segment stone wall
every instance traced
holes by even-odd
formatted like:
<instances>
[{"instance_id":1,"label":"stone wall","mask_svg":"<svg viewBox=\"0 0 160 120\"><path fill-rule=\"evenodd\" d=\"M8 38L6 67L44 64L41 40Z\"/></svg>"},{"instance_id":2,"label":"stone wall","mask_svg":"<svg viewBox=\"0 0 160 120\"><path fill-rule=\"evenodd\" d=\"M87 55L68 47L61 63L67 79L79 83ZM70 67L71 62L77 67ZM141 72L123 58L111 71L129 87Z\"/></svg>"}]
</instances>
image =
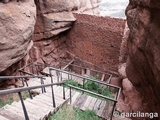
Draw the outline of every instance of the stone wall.
<instances>
[{"instance_id":1,"label":"stone wall","mask_svg":"<svg viewBox=\"0 0 160 120\"><path fill-rule=\"evenodd\" d=\"M69 32L67 36L67 45L69 52L72 56L80 58L82 61L90 63L94 65L96 69L101 68L101 70L106 70L104 71L110 70L116 72L117 72L118 65L119 61L118 62L120 47L120 45L122 41L123 32L125 24L125 21L121 19L118 19L106 17L107 18L87 15L75 14L74 15L77 20L70 31Z\"/></svg>"}]
</instances>

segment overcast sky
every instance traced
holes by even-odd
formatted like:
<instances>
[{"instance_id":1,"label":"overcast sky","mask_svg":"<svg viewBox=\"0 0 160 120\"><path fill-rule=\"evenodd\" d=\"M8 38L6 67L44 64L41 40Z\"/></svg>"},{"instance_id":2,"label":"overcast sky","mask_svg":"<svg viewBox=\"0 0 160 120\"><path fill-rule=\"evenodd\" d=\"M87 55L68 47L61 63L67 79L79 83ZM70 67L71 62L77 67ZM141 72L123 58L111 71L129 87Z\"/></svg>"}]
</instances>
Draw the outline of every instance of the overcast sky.
<instances>
[{"instance_id":1,"label":"overcast sky","mask_svg":"<svg viewBox=\"0 0 160 120\"><path fill-rule=\"evenodd\" d=\"M107 16L119 18L124 18L125 20L125 10L129 2L129 0L102 0L100 4L100 15L103 16Z\"/></svg>"},{"instance_id":2,"label":"overcast sky","mask_svg":"<svg viewBox=\"0 0 160 120\"><path fill-rule=\"evenodd\" d=\"M104 2L111 2L115 3L118 2L125 2L130 0L102 0L102 4Z\"/></svg>"}]
</instances>

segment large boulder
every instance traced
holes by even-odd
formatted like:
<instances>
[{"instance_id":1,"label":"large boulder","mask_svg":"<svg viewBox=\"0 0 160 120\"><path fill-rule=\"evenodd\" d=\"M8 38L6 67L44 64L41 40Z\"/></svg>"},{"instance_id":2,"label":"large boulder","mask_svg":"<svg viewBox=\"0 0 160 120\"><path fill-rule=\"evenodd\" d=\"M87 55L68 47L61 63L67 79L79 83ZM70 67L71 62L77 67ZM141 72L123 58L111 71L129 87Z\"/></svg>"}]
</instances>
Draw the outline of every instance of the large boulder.
<instances>
[{"instance_id":1,"label":"large boulder","mask_svg":"<svg viewBox=\"0 0 160 120\"><path fill-rule=\"evenodd\" d=\"M0 75L16 75L18 74L17 69L25 65L29 58L28 53L31 48L33 44L31 38L34 32L34 27L36 19L36 7L33 1L31 0L25 1L18 1L20 2L14 1L5 0L1 2L0 3L0 59ZM2 81L1 79L0 84L0 86L15 85L16 80L6 81Z\"/></svg>"},{"instance_id":2,"label":"large boulder","mask_svg":"<svg viewBox=\"0 0 160 120\"><path fill-rule=\"evenodd\" d=\"M12 65L16 63L25 57L31 48L33 43L31 40L32 35L34 31L35 20L36 16L36 8L32 0L28 0L30 1L22 2L10 2L6 4L0 3L0 59L0 72L4 71Z\"/></svg>"},{"instance_id":3,"label":"large boulder","mask_svg":"<svg viewBox=\"0 0 160 120\"><path fill-rule=\"evenodd\" d=\"M160 34L160 4L159 0L130 0L130 2L126 10L127 19L128 25L130 29L130 34L128 40L128 47L129 57L127 63L127 70L126 68L127 75L129 79L142 98L143 104L137 108L135 109L150 112L157 112L160 114L160 82L160 42L159 38Z\"/></svg>"}]
</instances>

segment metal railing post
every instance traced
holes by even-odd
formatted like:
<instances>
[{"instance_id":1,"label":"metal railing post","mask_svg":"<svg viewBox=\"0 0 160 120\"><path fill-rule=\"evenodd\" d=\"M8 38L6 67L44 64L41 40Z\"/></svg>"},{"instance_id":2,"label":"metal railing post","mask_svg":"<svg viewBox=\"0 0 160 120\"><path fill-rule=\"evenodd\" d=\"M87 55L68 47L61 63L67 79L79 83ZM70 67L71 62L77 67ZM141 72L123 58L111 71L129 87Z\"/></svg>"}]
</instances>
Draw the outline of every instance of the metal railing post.
<instances>
[{"instance_id":1,"label":"metal railing post","mask_svg":"<svg viewBox=\"0 0 160 120\"><path fill-rule=\"evenodd\" d=\"M37 67L39 66L35 66L37 75L39 75L38 68Z\"/></svg>"},{"instance_id":2,"label":"metal railing post","mask_svg":"<svg viewBox=\"0 0 160 120\"><path fill-rule=\"evenodd\" d=\"M54 94L53 85L51 86L52 96L53 107L56 107Z\"/></svg>"},{"instance_id":3,"label":"metal railing post","mask_svg":"<svg viewBox=\"0 0 160 120\"><path fill-rule=\"evenodd\" d=\"M24 87L25 86L24 82L24 78L20 78L22 79L22 86ZM21 75L21 74L20 73L20 75Z\"/></svg>"},{"instance_id":4,"label":"metal railing post","mask_svg":"<svg viewBox=\"0 0 160 120\"><path fill-rule=\"evenodd\" d=\"M61 82L62 80L62 72L60 72Z\"/></svg>"},{"instance_id":5,"label":"metal railing post","mask_svg":"<svg viewBox=\"0 0 160 120\"><path fill-rule=\"evenodd\" d=\"M35 64L32 64L31 69L32 67L32 72L34 75L34 66L33 65Z\"/></svg>"},{"instance_id":6,"label":"metal railing post","mask_svg":"<svg viewBox=\"0 0 160 120\"><path fill-rule=\"evenodd\" d=\"M24 103L23 100L21 93L22 92L18 92L19 97L21 101L22 106L25 118L25 120L29 120L28 114Z\"/></svg>"},{"instance_id":7,"label":"metal railing post","mask_svg":"<svg viewBox=\"0 0 160 120\"><path fill-rule=\"evenodd\" d=\"M69 72L68 74L68 80L69 78Z\"/></svg>"},{"instance_id":8,"label":"metal railing post","mask_svg":"<svg viewBox=\"0 0 160 120\"><path fill-rule=\"evenodd\" d=\"M44 83L43 79L45 79L41 77L40 79L41 81L41 85L45 84ZM42 89L42 93L46 92L46 91L45 87L40 88Z\"/></svg>"},{"instance_id":9,"label":"metal railing post","mask_svg":"<svg viewBox=\"0 0 160 120\"><path fill-rule=\"evenodd\" d=\"M111 115L111 119L109 120L112 120L115 108L117 101L114 101L114 103Z\"/></svg>"},{"instance_id":10,"label":"metal railing post","mask_svg":"<svg viewBox=\"0 0 160 120\"><path fill-rule=\"evenodd\" d=\"M52 73L50 68L49 67L49 72L51 79L51 83L53 83Z\"/></svg>"},{"instance_id":11,"label":"metal railing post","mask_svg":"<svg viewBox=\"0 0 160 120\"><path fill-rule=\"evenodd\" d=\"M56 71L57 77L57 82L59 82L59 71Z\"/></svg>"},{"instance_id":12,"label":"metal railing post","mask_svg":"<svg viewBox=\"0 0 160 120\"><path fill-rule=\"evenodd\" d=\"M84 83L85 83L85 79L83 77L83 90L85 88ZM84 94L84 90L82 93Z\"/></svg>"},{"instance_id":13,"label":"metal railing post","mask_svg":"<svg viewBox=\"0 0 160 120\"><path fill-rule=\"evenodd\" d=\"M71 86L70 88L70 105L72 101L71 92Z\"/></svg>"},{"instance_id":14,"label":"metal railing post","mask_svg":"<svg viewBox=\"0 0 160 120\"><path fill-rule=\"evenodd\" d=\"M56 107L55 101L54 94L53 86L51 86L52 96L53 107ZM53 83L52 73L50 68L49 67L49 71L51 78L51 83Z\"/></svg>"},{"instance_id":15,"label":"metal railing post","mask_svg":"<svg viewBox=\"0 0 160 120\"><path fill-rule=\"evenodd\" d=\"M29 89L28 92L31 99L33 99L32 95ZM28 87L28 83L25 79L26 86Z\"/></svg>"},{"instance_id":16,"label":"metal railing post","mask_svg":"<svg viewBox=\"0 0 160 120\"><path fill-rule=\"evenodd\" d=\"M63 98L65 101L65 88L63 83Z\"/></svg>"}]
</instances>

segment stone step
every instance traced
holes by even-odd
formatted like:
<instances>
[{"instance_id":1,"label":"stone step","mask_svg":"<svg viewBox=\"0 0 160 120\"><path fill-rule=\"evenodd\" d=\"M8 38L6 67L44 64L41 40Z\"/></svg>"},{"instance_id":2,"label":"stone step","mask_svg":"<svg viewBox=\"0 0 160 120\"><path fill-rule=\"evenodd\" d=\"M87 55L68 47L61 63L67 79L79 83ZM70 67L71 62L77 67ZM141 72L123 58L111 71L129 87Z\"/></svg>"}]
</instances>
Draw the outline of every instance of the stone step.
<instances>
[{"instance_id":1,"label":"stone step","mask_svg":"<svg viewBox=\"0 0 160 120\"><path fill-rule=\"evenodd\" d=\"M23 117L24 117L23 109L21 104L19 101L18 103L13 105L5 106L5 110L11 111L11 112L15 113L15 114L20 116ZM35 116L37 115L32 113L32 108L31 110L25 102L25 104L28 114L29 118L34 120L38 119L38 116Z\"/></svg>"},{"instance_id":2,"label":"stone step","mask_svg":"<svg viewBox=\"0 0 160 120\"><path fill-rule=\"evenodd\" d=\"M8 120L10 119L6 118L5 117L0 115L0 120Z\"/></svg>"},{"instance_id":3,"label":"stone step","mask_svg":"<svg viewBox=\"0 0 160 120\"><path fill-rule=\"evenodd\" d=\"M9 111L3 108L1 108L0 111L0 115L10 120L25 120L24 117L20 116L14 112L12 111L14 110L10 111Z\"/></svg>"}]
</instances>

